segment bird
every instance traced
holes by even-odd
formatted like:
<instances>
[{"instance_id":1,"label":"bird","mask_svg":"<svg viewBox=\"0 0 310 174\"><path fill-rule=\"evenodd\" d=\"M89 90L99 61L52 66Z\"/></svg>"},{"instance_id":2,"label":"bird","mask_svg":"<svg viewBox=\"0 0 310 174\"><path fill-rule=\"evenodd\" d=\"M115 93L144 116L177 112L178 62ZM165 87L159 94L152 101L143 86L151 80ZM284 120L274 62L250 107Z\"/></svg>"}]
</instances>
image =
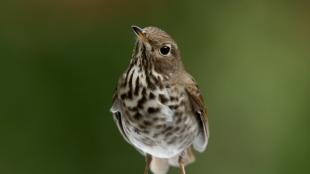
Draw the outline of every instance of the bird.
<instances>
[{"instance_id":1,"label":"bird","mask_svg":"<svg viewBox=\"0 0 310 174\"><path fill-rule=\"evenodd\" d=\"M115 122L119 131L124 139L145 157L146 165L145 163L144 174L146 174L150 171L155 174L166 174L171 166L179 168L180 174L186 174L185 166L193 162L195 158L192 151L192 147L199 152L204 152L208 144L209 134L207 108L199 88L195 80L186 70L181 60L180 51L176 43L168 33L157 27L151 26L143 28L133 25L132 29L136 36L136 39L129 65L118 81L113 95L111 111Z\"/></svg>"}]
</instances>

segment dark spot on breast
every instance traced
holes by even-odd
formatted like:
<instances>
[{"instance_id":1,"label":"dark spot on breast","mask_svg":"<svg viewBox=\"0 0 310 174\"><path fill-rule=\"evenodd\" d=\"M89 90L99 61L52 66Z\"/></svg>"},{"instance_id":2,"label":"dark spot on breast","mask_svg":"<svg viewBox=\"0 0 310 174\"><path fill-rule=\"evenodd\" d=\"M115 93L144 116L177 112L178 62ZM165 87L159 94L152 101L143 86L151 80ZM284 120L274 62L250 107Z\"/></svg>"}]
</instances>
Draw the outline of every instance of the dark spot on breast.
<instances>
[{"instance_id":1,"label":"dark spot on breast","mask_svg":"<svg viewBox=\"0 0 310 174\"><path fill-rule=\"evenodd\" d=\"M188 116L183 116L182 119L185 123L190 117Z\"/></svg>"},{"instance_id":2,"label":"dark spot on breast","mask_svg":"<svg viewBox=\"0 0 310 174\"><path fill-rule=\"evenodd\" d=\"M165 137L169 137L173 134L171 132L167 132L165 135Z\"/></svg>"},{"instance_id":3,"label":"dark spot on breast","mask_svg":"<svg viewBox=\"0 0 310 174\"><path fill-rule=\"evenodd\" d=\"M169 131L173 129L173 127L172 126L168 126L166 129L166 131Z\"/></svg>"},{"instance_id":4,"label":"dark spot on breast","mask_svg":"<svg viewBox=\"0 0 310 174\"><path fill-rule=\"evenodd\" d=\"M172 130L173 127L171 126L169 126L167 127L160 132L163 134L169 132L171 130Z\"/></svg>"},{"instance_id":5,"label":"dark spot on breast","mask_svg":"<svg viewBox=\"0 0 310 174\"><path fill-rule=\"evenodd\" d=\"M181 117L182 116L182 112L178 111L176 111L175 114L175 116Z\"/></svg>"},{"instance_id":6,"label":"dark spot on breast","mask_svg":"<svg viewBox=\"0 0 310 174\"><path fill-rule=\"evenodd\" d=\"M159 98L161 103L164 104L168 101L168 99L165 95L161 94L159 94Z\"/></svg>"},{"instance_id":7,"label":"dark spot on breast","mask_svg":"<svg viewBox=\"0 0 310 174\"><path fill-rule=\"evenodd\" d=\"M135 112L139 110L138 109L137 107L127 107L129 111Z\"/></svg>"},{"instance_id":8,"label":"dark spot on breast","mask_svg":"<svg viewBox=\"0 0 310 174\"><path fill-rule=\"evenodd\" d=\"M156 88L156 87L151 81L149 75L150 77L150 73L146 73L146 80L148 88L152 89L150 90L155 90Z\"/></svg>"},{"instance_id":9,"label":"dark spot on breast","mask_svg":"<svg viewBox=\"0 0 310 174\"><path fill-rule=\"evenodd\" d=\"M142 91L142 96L146 96L146 88L143 88Z\"/></svg>"},{"instance_id":10,"label":"dark spot on breast","mask_svg":"<svg viewBox=\"0 0 310 174\"><path fill-rule=\"evenodd\" d=\"M135 121L136 120L140 120L142 117L142 116L138 111L134 116Z\"/></svg>"},{"instance_id":11,"label":"dark spot on breast","mask_svg":"<svg viewBox=\"0 0 310 174\"><path fill-rule=\"evenodd\" d=\"M178 118L177 116L176 123L176 124L180 124L182 120L182 117L180 115Z\"/></svg>"},{"instance_id":12,"label":"dark spot on breast","mask_svg":"<svg viewBox=\"0 0 310 174\"><path fill-rule=\"evenodd\" d=\"M144 119L143 124L146 126L151 126L152 124L152 122L145 120Z\"/></svg>"},{"instance_id":13,"label":"dark spot on breast","mask_svg":"<svg viewBox=\"0 0 310 174\"><path fill-rule=\"evenodd\" d=\"M148 113L151 114L156 113L160 111L160 108L149 107L148 109Z\"/></svg>"},{"instance_id":14,"label":"dark spot on breast","mask_svg":"<svg viewBox=\"0 0 310 174\"><path fill-rule=\"evenodd\" d=\"M175 133L176 132L180 130L180 127L176 126L174 129Z\"/></svg>"},{"instance_id":15,"label":"dark spot on breast","mask_svg":"<svg viewBox=\"0 0 310 174\"><path fill-rule=\"evenodd\" d=\"M145 134L149 134L150 132L148 130L144 129L142 132Z\"/></svg>"},{"instance_id":16,"label":"dark spot on breast","mask_svg":"<svg viewBox=\"0 0 310 174\"><path fill-rule=\"evenodd\" d=\"M124 100L128 97L127 96L126 94L121 94L121 96L120 96L122 100Z\"/></svg>"},{"instance_id":17,"label":"dark spot on breast","mask_svg":"<svg viewBox=\"0 0 310 174\"><path fill-rule=\"evenodd\" d=\"M136 79L135 86L134 95L136 95L137 96L139 92L139 75Z\"/></svg>"},{"instance_id":18,"label":"dark spot on breast","mask_svg":"<svg viewBox=\"0 0 310 174\"><path fill-rule=\"evenodd\" d=\"M161 133L157 133L153 135L153 138L157 138L160 134Z\"/></svg>"},{"instance_id":19,"label":"dark spot on breast","mask_svg":"<svg viewBox=\"0 0 310 174\"><path fill-rule=\"evenodd\" d=\"M150 92L149 95L149 99L155 99L156 96L152 93L154 92Z\"/></svg>"},{"instance_id":20,"label":"dark spot on breast","mask_svg":"<svg viewBox=\"0 0 310 174\"><path fill-rule=\"evenodd\" d=\"M126 87L127 83L128 82L124 80L121 84L121 86L122 88Z\"/></svg>"},{"instance_id":21,"label":"dark spot on breast","mask_svg":"<svg viewBox=\"0 0 310 174\"><path fill-rule=\"evenodd\" d=\"M170 96L170 100L173 101L178 101L178 97L174 96Z\"/></svg>"},{"instance_id":22,"label":"dark spot on breast","mask_svg":"<svg viewBox=\"0 0 310 174\"><path fill-rule=\"evenodd\" d=\"M176 141L177 137L175 135L172 139L167 142L167 144L174 144Z\"/></svg>"},{"instance_id":23,"label":"dark spot on breast","mask_svg":"<svg viewBox=\"0 0 310 174\"><path fill-rule=\"evenodd\" d=\"M143 109L143 106L146 101L146 98L143 94L141 99L139 99L138 104L137 103L138 108Z\"/></svg>"},{"instance_id":24,"label":"dark spot on breast","mask_svg":"<svg viewBox=\"0 0 310 174\"><path fill-rule=\"evenodd\" d=\"M171 109L176 109L180 106L178 105L169 105L168 107Z\"/></svg>"},{"instance_id":25,"label":"dark spot on breast","mask_svg":"<svg viewBox=\"0 0 310 174\"><path fill-rule=\"evenodd\" d=\"M132 99L132 91L130 91L132 90L128 91L127 96L128 99Z\"/></svg>"},{"instance_id":26,"label":"dark spot on breast","mask_svg":"<svg viewBox=\"0 0 310 174\"><path fill-rule=\"evenodd\" d=\"M141 131L137 128L134 128L134 132L138 134L140 134Z\"/></svg>"},{"instance_id":27,"label":"dark spot on breast","mask_svg":"<svg viewBox=\"0 0 310 174\"><path fill-rule=\"evenodd\" d=\"M152 89L150 90L155 90L156 88L156 86L151 82L147 84L148 86L148 88Z\"/></svg>"},{"instance_id":28,"label":"dark spot on breast","mask_svg":"<svg viewBox=\"0 0 310 174\"><path fill-rule=\"evenodd\" d=\"M141 124L139 124L139 128L141 129L145 129L146 128L145 125Z\"/></svg>"},{"instance_id":29,"label":"dark spot on breast","mask_svg":"<svg viewBox=\"0 0 310 174\"><path fill-rule=\"evenodd\" d=\"M180 128L180 133L179 131L180 134L185 133L183 132L187 129L183 127L184 128Z\"/></svg>"},{"instance_id":30,"label":"dark spot on breast","mask_svg":"<svg viewBox=\"0 0 310 174\"><path fill-rule=\"evenodd\" d=\"M160 119L158 117L154 117L152 118L153 122L156 122Z\"/></svg>"},{"instance_id":31,"label":"dark spot on breast","mask_svg":"<svg viewBox=\"0 0 310 174\"><path fill-rule=\"evenodd\" d=\"M157 125L154 127L157 129L163 128L163 125L161 124Z\"/></svg>"}]
</instances>

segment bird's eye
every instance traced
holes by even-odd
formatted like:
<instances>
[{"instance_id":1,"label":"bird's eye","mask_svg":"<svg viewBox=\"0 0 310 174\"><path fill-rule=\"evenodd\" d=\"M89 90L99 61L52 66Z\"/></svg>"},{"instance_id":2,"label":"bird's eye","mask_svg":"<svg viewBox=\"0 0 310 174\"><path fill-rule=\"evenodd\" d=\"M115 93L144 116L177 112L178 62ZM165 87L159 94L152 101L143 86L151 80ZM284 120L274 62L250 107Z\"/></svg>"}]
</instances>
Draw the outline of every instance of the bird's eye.
<instances>
[{"instance_id":1,"label":"bird's eye","mask_svg":"<svg viewBox=\"0 0 310 174\"><path fill-rule=\"evenodd\" d=\"M169 45L165 45L161 47L160 50L160 54L164 55L165 56L169 54L171 49Z\"/></svg>"}]
</instances>

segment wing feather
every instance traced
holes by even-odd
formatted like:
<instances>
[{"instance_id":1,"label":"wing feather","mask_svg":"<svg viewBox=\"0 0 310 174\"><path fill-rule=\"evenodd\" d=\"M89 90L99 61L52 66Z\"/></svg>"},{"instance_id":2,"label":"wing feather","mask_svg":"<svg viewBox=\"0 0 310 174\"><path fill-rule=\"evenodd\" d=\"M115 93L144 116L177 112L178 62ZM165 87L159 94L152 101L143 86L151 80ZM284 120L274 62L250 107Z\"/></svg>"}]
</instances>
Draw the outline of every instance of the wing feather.
<instances>
[{"instance_id":1,"label":"wing feather","mask_svg":"<svg viewBox=\"0 0 310 174\"><path fill-rule=\"evenodd\" d=\"M197 117L198 122L200 123L199 127L200 129L199 134L195 139L193 143L194 148L198 151L201 152L205 150L207 146L208 142L209 135L208 122L207 108L205 106L203 98L200 92L198 87L194 81L195 80L191 80L191 82L186 85L186 91L188 95L192 109L195 114Z\"/></svg>"}]
</instances>

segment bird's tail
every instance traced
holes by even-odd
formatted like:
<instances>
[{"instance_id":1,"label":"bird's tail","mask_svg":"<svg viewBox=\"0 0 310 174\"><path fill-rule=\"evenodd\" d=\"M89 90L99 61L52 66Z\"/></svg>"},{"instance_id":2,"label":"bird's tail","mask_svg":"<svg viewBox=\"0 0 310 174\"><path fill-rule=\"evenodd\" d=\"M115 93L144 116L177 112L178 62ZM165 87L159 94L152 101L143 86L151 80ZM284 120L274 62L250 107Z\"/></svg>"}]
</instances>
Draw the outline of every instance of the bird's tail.
<instances>
[{"instance_id":1,"label":"bird's tail","mask_svg":"<svg viewBox=\"0 0 310 174\"><path fill-rule=\"evenodd\" d=\"M168 159L164 159L160 158L152 157L152 162L151 160L150 168L153 174L166 174L168 171L169 170L169 166Z\"/></svg>"},{"instance_id":2,"label":"bird's tail","mask_svg":"<svg viewBox=\"0 0 310 174\"><path fill-rule=\"evenodd\" d=\"M152 157L152 162L151 160L150 168L153 174L166 174L168 171L170 166L179 167L179 156L175 156L175 157L167 159ZM190 147L189 148L185 150L183 157L184 164L185 166L193 162L194 162L195 158L194 153L193 155L192 151Z\"/></svg>"}]
</instances>

